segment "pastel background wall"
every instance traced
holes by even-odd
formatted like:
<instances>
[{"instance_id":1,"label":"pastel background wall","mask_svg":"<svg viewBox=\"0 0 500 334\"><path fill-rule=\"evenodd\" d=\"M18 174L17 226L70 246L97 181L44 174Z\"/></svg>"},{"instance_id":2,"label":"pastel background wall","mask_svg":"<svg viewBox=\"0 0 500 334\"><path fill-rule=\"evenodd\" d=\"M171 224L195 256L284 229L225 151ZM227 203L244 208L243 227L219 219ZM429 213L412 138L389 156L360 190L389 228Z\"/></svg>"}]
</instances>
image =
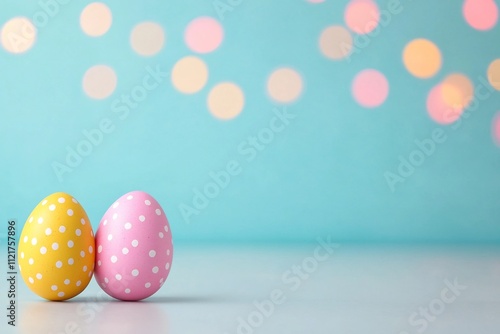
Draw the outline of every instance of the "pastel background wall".
<instances>
[{"instance_id":1,"label":"pastel background wall","mask_svg":"<svg viewBox=\"0 0 500 334\"><path fill-rule=\"evenodd\" d=\"M500 241L500 25L498 21L498 0L443 1L367 1L244 0L196 1L108 1L104 2L49 0L23 2L0 0L1 45L0 52L0 205L0 219L17 218L22 225L34 206L47 195L57 191L69 192L81 202L95 227L112 201L132 189L150 192L165 207L176 241L309 241L320 235L331 234L335 239L357 241Z\"/></svg>"}]
</instances>

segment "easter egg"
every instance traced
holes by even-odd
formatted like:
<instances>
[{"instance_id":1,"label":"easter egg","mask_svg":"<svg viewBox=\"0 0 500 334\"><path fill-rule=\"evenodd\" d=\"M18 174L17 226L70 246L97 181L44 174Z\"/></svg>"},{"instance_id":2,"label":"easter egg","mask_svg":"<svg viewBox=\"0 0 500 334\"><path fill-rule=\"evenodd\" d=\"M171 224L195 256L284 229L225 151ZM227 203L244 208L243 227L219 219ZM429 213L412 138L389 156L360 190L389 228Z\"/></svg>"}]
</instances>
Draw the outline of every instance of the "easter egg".
<instances>
[{"instance_id":1,"label":"easter egg","mask_svg":"<svg viewBox=\"0 0 500 334\"><path fill-rule=\"evenodd\" d=\"M95 243L92 228L86 212L76 199L70 195L59 191L47 197L38 204L31 213L24 226L19 240L18 257L20 273L30 290L39 296L49 300L64 300L74 297L84 290L92 278L95 256Z\"/></svg>"},{"instance_id":2,"label":"easter egg","mask_svg":"<svg viewBox=\"0 0 500 334\"><path fill-rule=\"evenodd\" d=\"M123 300L139 300L149 297L159 290L167 278L170 271L173 256L172 237L168 220L164 211L158 202L150 195L141 191L133 191L124 195L114 202L101 219L96 234L96 260L95 279L102 289L112 297Z\"/></svg>"}]
</instances>

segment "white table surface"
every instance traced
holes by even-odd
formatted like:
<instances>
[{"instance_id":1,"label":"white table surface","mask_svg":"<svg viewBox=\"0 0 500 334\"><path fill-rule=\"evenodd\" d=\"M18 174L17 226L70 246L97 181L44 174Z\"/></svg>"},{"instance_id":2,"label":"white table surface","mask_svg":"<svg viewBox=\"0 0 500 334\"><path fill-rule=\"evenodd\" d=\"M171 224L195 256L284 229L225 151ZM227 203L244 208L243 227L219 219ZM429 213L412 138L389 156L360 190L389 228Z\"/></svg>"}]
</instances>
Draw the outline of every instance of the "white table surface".
<instances>
[{"instance_id":1,"label":"white table surface","mask_svg":"<svg viewBox=\"0 0 500 334\"><path fill-rule=\"evenodd\" d=\"M330 333L411 334L415 333L464 334L500 334L500 247L484 246L370 246L343 244L330 255L321 250L319 254L324 258L315 269L312 259L317 244L295 246L191 246L187 245L176 247L172 270L166 283L157 294L141 302L122 302L114 300L103 293L94 280L82 294L67 302L48 302L30 293L19 275L17 327L13 329L6 325L7 319L3 314L0 333L171 333L218 333L222 334L245 333L300 333L317 334ZM271 304L273 309L269 316L258 314L254 302L268 300L275 289L282 292L282 304ZM293 265L302 265L304 261L311 273L298 278L291 270ZM2 310L7 304L5 280L2 280ZM460 286L457 293L445 289L456 280ZM238 328L240 318L255 324L244 328ZM426 310L428 319L418 313Z\"/></svg>"}]
</instances>

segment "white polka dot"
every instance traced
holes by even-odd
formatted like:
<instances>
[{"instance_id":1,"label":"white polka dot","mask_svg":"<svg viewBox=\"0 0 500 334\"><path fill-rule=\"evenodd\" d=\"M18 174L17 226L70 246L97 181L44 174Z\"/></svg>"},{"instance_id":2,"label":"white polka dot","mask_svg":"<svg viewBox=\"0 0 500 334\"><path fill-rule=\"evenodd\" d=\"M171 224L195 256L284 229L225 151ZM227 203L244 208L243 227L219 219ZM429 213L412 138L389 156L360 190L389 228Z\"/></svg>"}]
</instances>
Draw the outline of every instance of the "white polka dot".
<instances>
[{"instance_id":1,"label":"white polka dot","mask_svg":"<svg viewBox=\"0 0 500 334\"><path fill-rule=\"evenodd\" d=\"M165 266L165 269L168 270L169 270L170 266L170 264L168 261Z\"/></svg>"},{"instance_id":2,"label":"white polka dot","mask_svg":"<svg viewBox=\"0 0 500 334\"><path fill-rule=\"evenodd\" d=\"M131 243L133 247L137 247L138 245L138 240L133 240Z\"/></svg>"},{"instance_id":3,"label":"white polka dot","mask_svg":"<svg viewBox=\"0 0 500 334\"><path fill-rule=\"evenodd\" d=\"M132 228L132 224L128 222L129 223L126 223L124 227L125 227L126 230L130 230Z\"/></svg>"},{"instance_id":4,"label":"white polka dot","mask_svg":"<svg viewBox=\"0 0 500 334\"><path fill-rule=\"evenodd\" d=\"M139 220L142 222L146 221L145 220L145 216L141 215L140 217L139 215Z\"/></svg>"},{"instance_id":5,"label":"white polka dot","mask_svg":"<svg viewBox=\"0 0 500 334\"><path fill-rule=\"evenodd\" d=\"M126 247L122 249L122 253L125 255L129 253L128 247L127 249Z\"/></svg>"},{"instance_id":6,"label":"white polka dot","mask_svg":"<svg viewBox=\"0 0 500 334\"><path fill-rule=\"evenodd\" d=\"M78 201L74 198L72 198L72 200L74 203L78 203Z\"/></svg>"},{"instance_id":7,"label":"white polka dot","mask_svg":"<svg viewBox=\"0 0 500 334\"><path fill-rule=\"evenodd\" d=\"M31 277L28 278L28 279L31 284L35 283L34 282L34 279Z\"/></svg>"},{"instance_id":8,"label":"white polka dot","mask_svg":"<svg viewBox=\"0 0 500 334\"><path fill-rule=\"evenodd\" d=\"M158 274L159 268L156 266L152 268L152 272L156 274L157 272Z\"/></svg>"},{"instance_id":9,"label":"white polka dot","mask_svg":"<svg viewBox=\"0 0 500 334\"><path fill-rule=\"evenodd\" d=\"M159 282L161 285L164 281L164 278L161 278Z\"/></svg>"},{"instance_id":10,"label":"white polka dot","mask_svg":"<svg viewBox=\"0 0 500 334\"><path fill-rule=\"evenodd\" d=\"M101 260L98 260L98 266L101 266L102 263Z\"/></svg>"},{"instance_id":11,"label":"white polka dot","mask_svg":"<svg viewBox=\"0 0 500 334\"><path fill-rule=\"evenodd\" d=\"M71 265L75 264L74 263L74 259L73 258L69 258L68 260L68 264Z\"/></svg>"},{"instance_id":12,"label":"white polka dot","mask_svg":"<svg viewBox=\"0 0 500 334\"><path fill-rule=\"evenodd\" d=\"M68 209L67 212L68 216L73 216L74 213L72 209Z\"/></svg>"},{"instance_id":13,"label":"white polka dot","mask_svg":"<svg viewBox=\"0 0 500 334\"><path fill-rule=\"evenodd\" d=\"M35 238L34 237L31 241L32 245L36 245L37 243L37 239Z\"/></svg>"},{"instance_id":14,"label":"white polka dot","mask_svg":"<svg viewBox=\"0 0 500 334\"><path fill-rule=\"evenodd\" d=\"M24 255L25 256L23 251L22 253L21 251L21 258L24 259Z\"/></svg>"},{"instance_id":15,"label":"white polka dot","mask_svg":"<svg viewBox=\"0 0 500 334\"><path fill-rule=\"evenodd\" d=\"M44 200L42 203L42 205L45 205L47 202L47 200Z\"/></svg>"},{"instance_id":16,"label":"white polka dot","mask_svg":"<svg viewBox=\"0 0 500 334\"><path fill-rule=\"evenodd\" d=\"M51 211L54 211L56 208L57 207L53 204L52 203L49 207L50 212Z\"/></svg>"},{"instance_id":17,"label":"white polka dot","mask_svg":"<svg viewBox=\"0 0 500 334\"><path fill-rule=\"evenodd\" d=\"M109 283L109 280L106 276L104 279L105 283Z\"/></svg>"},{"instance_id":18,"label":"white polka dot","mask_svg":"<svg viewBox=\"0 0 500 334\"><path fill-rule=\"evenodd\" d=\"M81 230L80 229L76 229L75 232L75 233L77 236L81 236Z\"/></svg>"},{"instance_id":19,"label":"white polka dot","mask_svg":"<svg viewBox=\"0 0 500 334\"><path fill-rule=\"evenodd\" d=\"M133 269L135 270L132 270L131 274L133 275L131 276L137 277L139 275L139 271L137 269Z\"/></svg>"},{"instance_id":20,"label":"white polka dot","mask_svg":"<svg viewBox=\"0 0 500 334\"><path fill-rule=\"evenodd\" d=\"M156 251L152 250L150 250L149 255L152 259L153 258L156 256Z\"/></svg>"},{"instance_id":21,"label":"white polka dot","mask_svg":"<svg viewBox=\"0 0 500 334\"><path fill-rule=\"evenodd\" d=\"M52 247L53 250L57 250L59 247L58 243L54 242L51 247Z\"/></svg>"},{"instance_id":22,"label":"white polka dot","mask_svg":"<svg viewBox=\"0 0 500 334\"><path fill-rule=\"evenodd\" d=\"M52 285L51 288L54 292L55 291L58 289L57 285Z\"/></svg>"},{"instance_id":23,"label":"white polka dot","mask_svg":"<svg viewBox=\"0 0 500 334\"><path fill-rule=\"evenodd\" d=\"M29 219L29 223L31 223L33 221L33 217L30 217Z\"/></svg>"},{"instance_id":24,"label":"white polka dot","mask_svg":"<svg viewBox=\"0 0 500 334\"><path fill-rule=\"evenodd\" d=\"M168 257L170 254L170 249L169 250L168 248L166 253Z\"/></svg>"},{"instance_id":25,"label":"white polka dot","mask_svg":"<svg viewBox=\"0 0 500 334\"><path fill-rule=\"evenodd\" d=\"M85 264L85 266L83 266L83 272L85 272L89 269L88 268Z\"/></svg>"},{"instance_id":26,"label":"white polka dot","mask_svg":"<svg viewBox=\"0 0 500 334\"><path fill-rule=\"evenodd\" d=\"M56 263L56 267L59 268L63 267L62 266L62 262L61 261L57 261Z\"/></svg>"},{"instance_id":27,"label":"white polka dot","mask_svg":"<svg viewBox=\"0 0 500 334\"><path fill-rule=\"evenodd\" d=\"M148 206L152 205L151 204L151 201L147 200L145 200L145 204Z\"/></svg>"},{"instance_id":28,"label":"white polka dot","mask_svg":"<svg viewBox=\"0 0 500 334\"><path fill-rule=\"evenodd\" d=\"M88 251L89 249L89 253L93 253L93 247L91 246L89 246Z\"/></svg>"},{"instance_id":29,"label":"white polka dot","mask_svg":"<svg viewBox=\"0 0 500 334\"><path fill-rule=\"evenodd\" d=\"M113 235L112 234L108 234L107 238L109 242L110 241L111 241L113 237Z\"/></svg>"},{"instance_id":30,"label":"white polka dot","mask_svg":"<svg viewBox=\"0 0 500 334\"><path fill-rule=\"evenodd\" d=\"M81 224L84 225L86 224L86 222L84 218L81 219Z\"/></svg>"},{"instance_id":31,"label":"white polka dot","mask_svg":"<svg viewBox=\"0 0 500 334\"><path fill-rule=\"evenodd\" d=\"M58 199L59 204L60 203L64 203L65 202L65 198L61 197Z\"/></svg>"},{"instance_id":32,"label":"white polka dot","mask_svg":"<svg viewBox=\"0 0 500 334\"><path fill-rule=\"evenodd\" d=\"M117 212L116 214L115 212L112 217L115 221L116 220L118 216Z\"/></svg>"},{"instance_id":33,"label":"white polka dot","mask_svg":"<svg viewBox=\"0 0 500 334\"><path fill-rule=\"evenodd\" d=\"M150 288L151 287L151 283L149 282L148 281L145 285L146 288Z\"/></svg>"},{"instance_id":34,"label":"white polka dot","mask_svg":"<svg viewBox=\"0 0 500 334\"><path fill-rule=\"evenodd\" d=\"M69 285L70 284L70 280L69 279L65 279L64 282L65 285Z\"/></svg>"},{"instance_id":35,"label":"white polka dot","mask_svg":"<svg viewBox=\"0 0 500 334\"><path fill-rule=\"evenodd\" d=\"M107 220L104 220L103 225L106 226L107 224Z\"/></svg>"},{"instance_id":36,"label":"white polka dot","mask_svg":"<svg viewBox=\"0 0 500 334\"><path fill-rule=\"evenodd\" d=\"M112 255L110 259L112 263L116 263L117 261L117 257L113 255L113 257Z\"/></svg>"},{"instance_id":37,"label":"white polka dot","mask_svg":"<svg viewBox=\"0 0 500 334\"><path fill-rule=\"evenodd\" d=\"M23 240L24 240L25 244L28 240L28 236L25 236Z\"/></svg>"},{"instance_id":38,"label":"white polka dot","mask_svg":"<svg viewBox=\"0 0 500 334\"><path fill-rule=\"evenodd\" d=\"M29 262L30 265L33 265L34 263L34 259L32 258L30 258L28 262Z\"/></svg>"},{"instance_id":39,"label":"white polka dot","mask_svg":"<svg viewBox=\"0 0 500 334\"><path fill-rule=\"evenodd\" d=\"M81 281L77 281L76 284L76 286L80 286L81 285Z\"/></svg>"},{"instance_id":40,"label":"white polka dot","mask_svg":"<svg viewBox=\"0 0 500 334\"><path fill-rule=\"evenodd\" d=\"M43 255L44 253L45 255L47 251L46 247L41 247L40 249L40 253Z\"/></svg>"},{"instance_id":41,"label":"white polka dot","mask_svg":"<svg viewBox=\"0 0 500 334\"><path fill-rule=\"evenodd\" d=\"M162 238L164 237L164 234L161 232L159 232L159 237Z\"/></svg>"},{"instance_id":42,"label":"white polka dot","mask_svg":"<svg viewBox=\"0 0 500 334\"><path fill-rule=\"evenodd\" d=\"M80 255L83 259L85 256L85 252L83 251L82 252L81 250Z\"/></svg>"},{"instance_id":43,"label":"white polka dot","mask_svg":"<svg viewBox=\"0 0 500 334\"><path fill-rule=\"evenodd\" d=\"M98 248L98 253L101 253L102 251L102 245L99 245Z\"/></svg>"},{"instance_id":44,"label":"white polka dot","mask_svg":"<svg viewBox=\"0 0 500 334\"><path fill-rule=\"evenodd\" d=\"M167 225L165 225L164 228L165 232L167 232L168 234L169 230L169 229Z\"/></svg>"},{"instance_id":45,"label":"white polka dot","mask_svg":"<svg viewBox=\"0 0 500 334\"><path fill-rule=\"evenodd\" d=\"M155 212L159 217L161 214L161 210L160 209L156 209Z\"/></svg>"},{"instance_id":46,"label":"white polka dot","mask_svg":"<svg viewBox=\"0 0 500 334\"><path fill-rule=\"evenodd\" d=\"M43 223L43 219L41 216L40 218L38 218L37 222L39 223L37 224L42 224Z\"/></svg>"},{"instance_id":47,"label":"white polka dot","mask_svg":"<svg viewBox=\"0 0 500 334\"><path fill-rule=\"evenodd\" d=\"M71 240L70 239L67 243L67 245L69 248L73 248L74 244L75 243Z\"/></svg>"},{"instance_id":48,"label":"white polka dot","mask_svg":"<svg viewBox=\"0 0 500 334\"><path fill-rule=\"evenodd\" d=\"M130 200L134 198L132 197L134 196L130 195L128 197L127 195L127 200Z\"/></svg>"},{"instance_id":49,"label":"white polka dot","mask_svg":"<svg viewBox=\"0 0 500 334\"><path fill-rule=\"evenodd\" d=\"M40 280L43 278L43 277L41 273L37 273L36 276L37 279Z\"/></svg>"},{"instance_id":50,"label":"white polka dot","mask_svg":"<svg viewBox=\"0 0 500 334\"><path fill-rule=\"evenodd\" d=\"M90 98L100 100L105 99L113 94L116 88L117 84L117 77L114 69L108 66L104 65L95 65L87 70L84 75L82 82L83 89L86 95Z\"/></svg>"},{"instance_id":51,"label":"white polka dot","mask_svg":"<svg viewBox=\"0 0 500 334\"><path fill-rule=\"evenodd\" d=\"M112 206L114 208L118 207L119 206L119 202L115 202Z\"/></svg>"},{"instance_id":52,"label":"white polka dot","mask_svg":"<svg viewBox=\"0 0 500 334\"><path fill-rule=\"evenodd\" d=\"M59 228L59 232L62 233L64 233L66 230L65 226L60 226Z\"/></svg>"},{"instance_id":53,"label":"white polka dot","mask_svg":"<svg viewBox=\"0 0 500 334\"><path fill-rule=\"evenodd\" d=\"M115 277L119 282L122 278L123 277L119 274L116 274Z\"/></svg>"},{"instance_id":54,"label":"white polka dot","mask_svg":"<svg viewBox=\"0 0 500 334\"><path fill-rule=\"evenodd\" d=\"M58 292L58 295L57 293L58 297L64 297L65 293L61 291L62 292Z\"/></svg>"},{"instance_id":55,"label":"white polka dot","mask_svg":"<svg viewBox=\"0 0 500 334\"><path fill-rule=\"evenodd\" d=\"M125 293L129 294L131 291L131 290L127 288L126 290L125 288Z\"/></svg>"}]
</instances>

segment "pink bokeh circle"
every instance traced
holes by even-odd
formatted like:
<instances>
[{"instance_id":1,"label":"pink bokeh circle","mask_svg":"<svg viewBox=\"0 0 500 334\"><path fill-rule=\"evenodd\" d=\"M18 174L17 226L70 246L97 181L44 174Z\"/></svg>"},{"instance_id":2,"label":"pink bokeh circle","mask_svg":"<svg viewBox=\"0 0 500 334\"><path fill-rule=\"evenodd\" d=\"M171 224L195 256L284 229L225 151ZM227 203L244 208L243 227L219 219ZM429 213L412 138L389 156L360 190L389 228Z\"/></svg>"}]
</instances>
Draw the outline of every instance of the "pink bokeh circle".
<instances>
[{"instance_id":1,"label":"pink bokeh circle","mask_svg":"<svg viewBox=\"0 0 500 334\"><path fill-rule=\"evenodd\" d=\"M371 32L378 26L380 18L380 13L379 9L377 5L374 1L370 0L352 0L347 6L345 10L344 17L347 26L354 32L360 34L367 34Z\"/></svg>"},{"instance_id":2,"label":"pink bokeh circle","mask_svg":"<svg viewBox=\"0 0 500 334\"><path fill-rule=\"evenodd\" d=\"M224 32L220 23L216 20L210 17L199 17L190 22L187 27L184 35L187 46L193 51L199 53L208 53L212 52L218 48L222 42L224 37Z\"/></svg>"},{"instance_id":3,"label":"pink bokeh circle","mask_svg":"<svg viewBox=\"0 0 500 334\"><path fill-rule=\"evenodd\" d=\"M389 84L385 76L379 71L372 69L366 69L357 74L353 81L352 88L352 94L356 101L361 105L368 108L372 108L380 106L386 99L389 93Z\"/></svg>"},{"instance_id":4,"label":"pink bokeh circle","mask_svg":"<svg viewBox=\"0 0 500 334\"><path fill-rule=\"evenodd\" d=\"M429 92L426 103L428 113L431 118L436 122L442 124L450 124L454 122L460 118L463 112L463 107L450 107L443 98L443 94L442 90L443 88L442 84L438 84Z\"/></svg>"},{"instance_id":5,"label":"pink bokeh circle","mask_svg":"<svg viewBox=\"0 0 500 334\"><path fill-rule=\"evenodd\" d=\"M475 29L480 30L489 30L493 28L496 24L498 20L498 7L494 0L465 0L463 7L463 14L466 21L469 25Z\"/></svg>"},{"instance_id":6,"label":"pink bokeh circle","mask_svg":"<svg viewBox=\"0 0 500 334\"><path fill-rule=\"evenodd\" d=\"M496 144L496 145L500 146L500 110L496 115L493 120L492 129L492 133L494 141Z\"/></svg>"}]
</instances>

